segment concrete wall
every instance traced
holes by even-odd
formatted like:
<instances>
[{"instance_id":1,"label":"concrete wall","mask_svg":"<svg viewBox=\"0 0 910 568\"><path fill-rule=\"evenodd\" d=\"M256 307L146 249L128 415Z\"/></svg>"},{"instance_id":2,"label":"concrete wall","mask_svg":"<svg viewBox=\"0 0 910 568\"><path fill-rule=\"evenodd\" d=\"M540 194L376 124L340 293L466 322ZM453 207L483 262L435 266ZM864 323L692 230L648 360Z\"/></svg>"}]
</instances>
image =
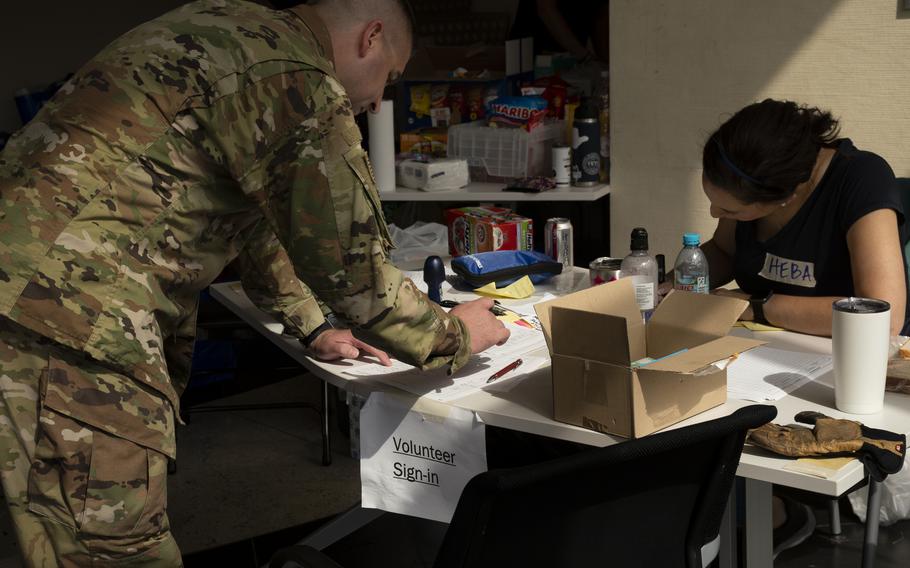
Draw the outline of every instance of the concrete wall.
<instances>
[{"instance_id":1,"label":"concrete wall","mask_svg":"<svg viewBox=\"0 0 910 568\"><path fill-rule=\"evenodd\" d=\"M111 0L97 0L73 2L26 2L18 1L5 1L0 19L0 36L3 48L0 52L0 67L2 74L0 81L0 131L16 131L21 125L13 98L16 91L23 88L39 90L76 70L102 48L120 35L137 25L184 4L187 0L159 0L140 2L127 2Z\"/></svg>"},{"instance_id":2,"label":"concrete wall","mask_svg":"<svg viewBox=\"0 0 910 568\"><path fill-rule=\"evenodd\" d=\"M910 176L910 22L897 16L897 0L684 0L611 0L611 84L612 146L611 251L614 256L627 254L630 229L640 225L649 229L652 253L663 252L671 264L680 248L682 232L696 230L709 239L717 223L708 214L708 202L700 187L701 148L708 135L735 111L749 103L769 97L795 100L829 109L842 119L842 135L852 138L859 147L884 155L899 176Z\"/></svg>"}]
</instances>

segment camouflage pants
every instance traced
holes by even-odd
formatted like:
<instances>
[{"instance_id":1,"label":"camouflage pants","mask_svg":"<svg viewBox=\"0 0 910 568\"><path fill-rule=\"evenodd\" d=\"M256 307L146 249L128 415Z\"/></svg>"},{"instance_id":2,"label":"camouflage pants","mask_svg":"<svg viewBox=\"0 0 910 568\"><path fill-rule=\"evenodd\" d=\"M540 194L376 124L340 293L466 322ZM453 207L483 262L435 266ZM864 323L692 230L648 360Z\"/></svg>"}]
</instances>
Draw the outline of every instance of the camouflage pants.
<instances>
[{"instance_id":1,"label":"camouflage pants","mask_svg":"<svg viewBox=\"0 0 910 568\"><path fill-rule=\"evenodd\" d=\"M64 348L0 317L0 472L3 488L24 560L27 566L182 566L180 552L170 531L166 510L167 456L174 454L174 414L169 404L153 391L141 388L129 378L74 351Z\"/></svg>"}]
</instances>

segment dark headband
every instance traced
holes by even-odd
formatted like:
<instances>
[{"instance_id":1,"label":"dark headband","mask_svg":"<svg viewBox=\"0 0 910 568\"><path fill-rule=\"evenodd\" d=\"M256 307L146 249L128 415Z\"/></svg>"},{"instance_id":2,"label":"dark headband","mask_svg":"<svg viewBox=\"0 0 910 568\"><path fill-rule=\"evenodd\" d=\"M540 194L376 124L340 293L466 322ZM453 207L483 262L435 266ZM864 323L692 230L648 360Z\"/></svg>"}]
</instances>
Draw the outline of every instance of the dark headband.
<instances>
[{"instance_id":1,"label":"dark headband","mask_svg":"<svg viewBox=\"0 0 910 568\"><path fill-rule=\"evenodd\" d=\"M757 186L763 186L766 185L754 178L744 172L732 162L726 154L719 138L715 138L715 142L722 160L729 169L739 177Z\"/></svg>"}]
</instances>

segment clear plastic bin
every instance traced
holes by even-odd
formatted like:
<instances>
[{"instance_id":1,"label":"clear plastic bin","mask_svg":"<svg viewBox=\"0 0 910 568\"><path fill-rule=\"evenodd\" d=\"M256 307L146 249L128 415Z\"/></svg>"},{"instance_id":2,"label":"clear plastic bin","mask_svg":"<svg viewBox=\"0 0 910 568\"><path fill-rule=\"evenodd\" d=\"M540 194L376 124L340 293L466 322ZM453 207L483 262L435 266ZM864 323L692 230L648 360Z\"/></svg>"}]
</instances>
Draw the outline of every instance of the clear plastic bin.
<instances>
[{"instance_id":1,"label":"clear plastic bin","mask_svg":"<svg viewBox=\"0 0 910 568\"><path fill-rule=\"evenodd\" d=\"M451 126L448 131L447 153L449 157L467 159L472 181L505 181L512 178L552 175L552 165L551 150L554 144L562 144L564 129L563 121L554 121L538 126L529 133L522 129L490 127L479 121Z\"/></svg>"}]
</instances>

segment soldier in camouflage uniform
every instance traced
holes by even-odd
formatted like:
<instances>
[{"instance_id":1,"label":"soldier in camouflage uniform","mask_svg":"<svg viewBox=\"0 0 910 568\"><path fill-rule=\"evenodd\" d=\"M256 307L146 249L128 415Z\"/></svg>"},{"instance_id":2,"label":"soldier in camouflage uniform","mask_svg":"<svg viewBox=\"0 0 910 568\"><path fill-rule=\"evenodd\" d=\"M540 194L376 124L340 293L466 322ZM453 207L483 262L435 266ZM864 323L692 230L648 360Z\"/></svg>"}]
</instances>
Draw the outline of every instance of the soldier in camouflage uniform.
<instances>
[{"instance_id":1,"label":"soldier in camouflage uniform","mask_svg":"<svg viewBox=\"0 0 910 568\"><path fill-rule=\"evenodd\" d=\"M411 48L410 25L397 0L336 0L280 11L237 0L200 0L124 34L81 69L0 154L0 474L23 555L30 566L173 566L182 563L166 519L166 460L175 457L174 426L191 346L197 295L238 255L260 278L273 273L271 281L251 289L253 297L272 297L272 307L297 334L319 342L324 313L312 295L369 339L401 359L427 368L462 365L472 353L506 340L509 333L489 314L487 301L472 302L445 314L387 261L389 237L354 115L378 104L386 80L402 72ZM356 350L359 346L341 334L336 342Z\"/></svg>"}]
</instances>

